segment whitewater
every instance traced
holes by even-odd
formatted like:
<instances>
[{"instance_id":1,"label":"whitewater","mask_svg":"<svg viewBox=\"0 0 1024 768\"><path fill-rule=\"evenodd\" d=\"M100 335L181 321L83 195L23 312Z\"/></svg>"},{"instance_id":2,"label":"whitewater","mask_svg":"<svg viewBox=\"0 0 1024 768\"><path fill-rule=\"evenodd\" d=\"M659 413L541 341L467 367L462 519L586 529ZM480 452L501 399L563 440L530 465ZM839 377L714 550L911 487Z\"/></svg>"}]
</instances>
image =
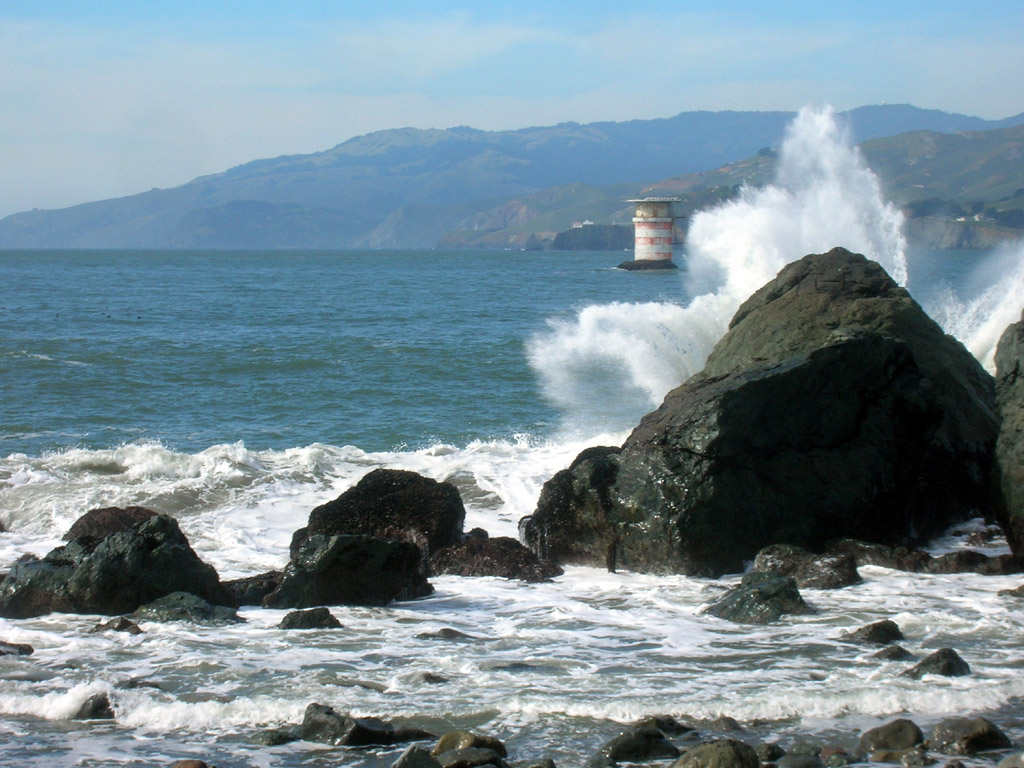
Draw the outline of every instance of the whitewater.
<instances>
[{"instance_id":1,"label":"whitewater","mask_svg":"<svg viewBox=\"0 0 1024 768\"><path fill-rule=\"evenodd\" d=\"M693 216L680 276L628 274L614 269L615 254L300 253L212 254L86 252L0 254L5 286L0 287L0 370L5 386L0 426L0 563L51 550L76 517L95 507L139 505L174 515L199 555L228 579L282 567L291 537L313 507L334 498L376 467L407 469L456 484L467 507L466 526L515 537L519 518L532 512L543 483L589 445L620 443L643 414L700 367L740 303L791 260L840 245L876 260L990 369L997 336L1022 312L1024 249L948 256L908 254L899 216L830 109L807 109L793 122L782 145L776 182ZM838 591L804 591L817 613L761 628L736 625L703 615L700 608L735 582L571 569L549 584L529 585L489 578L434 577L434 596L381 609L332 607L343 630L291 632L275 628L285 612L245 607L241 626L142 623L143 635L90 632L103 617L63 615L0 622L0 640L33 645L33 656L0 658L0 763L32 766L160 764L191 756L224 766L390 765L402 748L358 753L302 742L266 748L251 741L261 729L297 724L311 701L442 732L459 726L502 738L515 762L550 757L560 766L579 766L628 722L653 713L698 719L736 718L750 742L811 738L852 747L861 731L897 716L911 716L924 728L947 715L985 715L1021 741L1024 606L997 594L1020 585L1020 577L909 574L865 566L862 584ZM898 622L916 656L953 646L972 666L967 678L904 679L905 662L884 662L840 639L842 633L885 617ZM971 546L992 555L1007 551L1003 540L967 544L985 525L975 520L933 544L935 553ZM107 692L117 720L85 723L69 719L87 696ZM470 636L460 642L431 636L445 626Z\"/></svg>"}]
</instances>

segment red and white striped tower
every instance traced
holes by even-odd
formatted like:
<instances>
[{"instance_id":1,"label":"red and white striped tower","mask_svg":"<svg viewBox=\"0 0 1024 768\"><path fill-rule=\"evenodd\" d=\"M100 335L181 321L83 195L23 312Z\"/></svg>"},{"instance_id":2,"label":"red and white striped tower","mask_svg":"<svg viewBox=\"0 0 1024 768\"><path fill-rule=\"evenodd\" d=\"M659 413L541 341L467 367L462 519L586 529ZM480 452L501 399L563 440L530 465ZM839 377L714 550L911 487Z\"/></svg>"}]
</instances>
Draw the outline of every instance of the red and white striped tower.
<instances>
[{"instance_id":1,"label":"red and white striped tower","mask_svg":"<svg viewBox=\"0 0 1024 768\"><path fill-rule=\"evenodd\" d=\"M672 262L675 239L675 217L673 211L673 203L679 202L680 198L668 197L650 197L628 200L637 205L633 220L635 231L635 242L634 261Z\"/></svg>"}]
</instances>

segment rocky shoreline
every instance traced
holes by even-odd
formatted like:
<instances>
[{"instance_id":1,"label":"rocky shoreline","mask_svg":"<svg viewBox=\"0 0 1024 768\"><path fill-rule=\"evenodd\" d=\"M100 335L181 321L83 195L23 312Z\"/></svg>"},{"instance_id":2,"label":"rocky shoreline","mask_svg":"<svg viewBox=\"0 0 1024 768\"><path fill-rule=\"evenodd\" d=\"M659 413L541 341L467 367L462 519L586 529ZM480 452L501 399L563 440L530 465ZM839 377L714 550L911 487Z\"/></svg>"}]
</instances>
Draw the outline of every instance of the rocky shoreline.
<instances>
[{"instance_id":1,"label":"rocky shoreline","mask_svg":"<svg viewBox=\"0 0 1024 768\"><path fill-rule=\"evenodd\" d=\"M535 512L520 522L521 541L465 528L465 508L456 488L403 470L375 469L337 498L312 510L305 526L294 532L287 563L279 570L226 582L198 557L174 519L141 507L95 509L85 513L46 557L20 557L0 583L0 617L17 620L58 612L114 617L93 631L141 633L140 621L182 621L215 626L241 622L239 606L291 609L279 626L290 631L341 629L327 606L379 606L429 596L435 575L490 576L536 583L557 578L565 564L714 578L747 570L740 583L704 606L704 613L738 624L763 624L813 612L799 589L842 589L860 582L858 568L870 565L917 573L1018 574L1024 570L1024 317L1003 334L994 379L877 266L861 256L838 249L794 262L741 306L703 371L684 383L619 446L589 448L544 486ZM710 724L651 715L579 760L589 768L652 762L680 768L835 768L865 761L912 766L1001 759L1003 768L1020 768L1023 758L996 724L967 714L938 722L927 737L908 717L860 733L855 744L798 740L786 745L755 739L756 727L725 720ZM412 742L394 768L553 768L552 760L518 762L497 738L463 731L437 735L413 726L348 715L311 701L302 724L257 733L255 742L269 747L296 740L367 750ZM906 662L906 677L971 675L970 663L950 647L921 658L899 645L903 634L892 621L881 620L845 635L841 642L876 648L878 660ZM970 548L935 557L918 548L940 533L979 514L990 523L979 538L1005 535L1011 551L993 558ZM116 713L108 696L86 700L74 720L112 720ZM31 655L30 645L0 642L0 656ZM1020 598L1024 585L1004 598Z\"/></svg>"}]
</instances>

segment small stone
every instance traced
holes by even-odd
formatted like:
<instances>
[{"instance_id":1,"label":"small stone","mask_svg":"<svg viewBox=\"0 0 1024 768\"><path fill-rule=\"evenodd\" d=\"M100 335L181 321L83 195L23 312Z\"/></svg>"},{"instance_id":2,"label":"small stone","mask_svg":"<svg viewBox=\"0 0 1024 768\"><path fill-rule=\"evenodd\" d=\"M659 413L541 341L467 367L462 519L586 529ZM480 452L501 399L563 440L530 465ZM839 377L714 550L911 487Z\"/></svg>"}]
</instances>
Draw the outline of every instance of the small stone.
<instances>
[{"instance_id":1,"label":"small stone","mask_svg":"<svg viewBox=\"0 0 1024 768\"><path fill-rule=\"evenodd\" d=\"M460 641L475 640L480 639L451 628L445 627L435 632L425 633L421 633L416 636L417 639L439 639L453 641Z\"/></svg>"},{"instance_id":2,"label":"small stone","mask_svg":"<svg viewBox=\"0 0 1024 768\"><path fill-rule=\"evenodd\" d=\"M90 632L116 631L128 633L134 635L142 634L143 630L136 624L124 616L119 616L95 626Z\"/></svg>"},{"instance_id":3,"label":"small stone","mask_svg":"<svg viewBox=\"0 0 1024 768\"><path fill-rule=\"evenodd\" d=\"M440 768L440 763L431 755L430 750L420 745L410 745L392 765L391 768Z\"/></svg>"},{"instance_id":4,"label":"small stone","mask_svg":"<svg viewBox=\"0 0 1024 768\"><path fill-rule=\"evenodd\" d=\"M721 739L702 743L688 750L672 764L671 768L759 768L759 760L756 751L745 743L731 739Z\"/></svg>"},{"instance_id":5,"label":"small stone","mask_svg":"<svg viewBox=\"0 0 1024 768\"><path fill-rule=\"evenodd\" d=\"M773 763L786 755L786 752L777 742L761 743L756 749L757 754L762 763Z\"/></svg>"},{"instance_id":6,"label":"small stone","mask_svg":"<svg viewBox=\"0 0 1024 768\"><path fill-rule=\"evenodd\" d=\"M870 754L885 750L886 751L902 750L914 747L924 742L924 735L918 726L909 719L901 718L869 730L863 733L858 743L857 751L863 754Z\"/></svg>"},{"instance_id":7,"label":"small stone","mask_svg":"<svg viewBox=\"0 0 1024 768\"><path fill-rule=\"evenodd\" d=\"M333 629L342 628L341 623L336 619L328 608L322 606L304 610L297 610L288 613L279 624L277 628L292 630L323 629Z\"/></svg>"},{"instance_id":8,"label":"small stone","mask_svg":"<svg viewBox=\"0 0 1024 768\"><path fill-rule=\"evenodd\" d=\"M440 738L430 754L436 757L446 752L464 749L477 748L489 749L502 757L507 757L507 750L503 743L495 737L461 730L444 733Z\"/></svg>"},{"instance_id":9,"label":"small stone","mask_svg":"<svg viewBox=\"0 0 1024 768\"><path fill-rule=\"evenodd\" d=\"M211 768L206 762L194 759L188 759L175 762L170 768Z\"/></svg>"},{"instance_id":10,"label":"small stone","mask_svg":"<svg viewBox=\"0 0 1024 768\"><path fill-rule=\"evenodd\" d=\"M508 768L508 765L499 753L487 748L464 748L445 752L437 756L437 760L443 768L479 768L483 766L493 766L497 768Z\"/></svg>"},{"instance_id":11,"label":"small stone","mask_svg":"<svg viewBox=\"0 0 1024 768\"><path fill-rule=\"evenodd\" d=\"M77 720L87 720L114 719L115 715L108 696L106 693L96 693L86 699L72 719Z\"/></svg>"},{"instance_id":12,"label":"small stone","mask_svg":"<svg viewBox=\"0 0 1024 768\"><path fill-rule=\"evenodd\" d=\"M34 649L31 645L27 644L0 642L0 656L15 655L31 655L34 653Z\"/></svg>"},{"instance_id":13,"label":"small stone","mask_svg":"<svg viewBox=\"0 0 1024 768\"><path fill-rule=\"evenodd\" d=\"M908 661L917 658L910 652L899 645L890 645L880 650L873 654L873 658L877 658L886 661Z\"/></svg>"},{"instance_id":14,"label":"small stone","mask_svg":"<svg viewBox=\"0 0 1024 768\"><path fill-rule=\"evenodd\" d=\"M850 642L871 644L886 645L906 639L896 623L891 620L883 620L865 626L852 632L842 635L841 639Z\"/></svg>"}]
</instances>

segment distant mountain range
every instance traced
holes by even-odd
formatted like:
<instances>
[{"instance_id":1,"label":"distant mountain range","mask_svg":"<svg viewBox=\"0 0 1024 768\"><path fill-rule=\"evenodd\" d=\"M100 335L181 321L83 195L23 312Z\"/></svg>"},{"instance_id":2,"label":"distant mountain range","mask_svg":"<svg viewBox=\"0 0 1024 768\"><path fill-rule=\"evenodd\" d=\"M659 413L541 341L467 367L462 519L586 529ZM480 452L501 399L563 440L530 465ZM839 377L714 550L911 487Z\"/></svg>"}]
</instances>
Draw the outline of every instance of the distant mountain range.
<instances>
[{"instance_id":1,"label":"distant mountain range","mask_svg":"<svg viewBox=\"0 0 1024 768\"><path fill-rule=\"evenodd\" d=\"M259 160L176 187L61 209L18 213L0 220L0 248L386 248L466 245L491 247L513 245L532 232L564 230L575 217L611 224L624 208L622 201L646 188L687 191L695 202L727 195L739 173L767 172L794 112L686 112L669 119L561 125L491 133L464 127L441 130L396 129L359 136L324 152ZM901 153L916 152L934 173L943 172L943 156L973 142L965 132L986 131L1024 125L1024 114L996 122L903 105L866 106L842 114L857 141L866 141L921 130L934 139L906 138L876 155L885 179L901 177ZM921 186L939 196L949 194L936 177ZM977 181L979 193L999 183ZM874 168L871 142L864 149ZM699 173L705 178L699 183L685 175ZM912 168L902 176L915 179Z\"/></svg>"}]
</instances>

